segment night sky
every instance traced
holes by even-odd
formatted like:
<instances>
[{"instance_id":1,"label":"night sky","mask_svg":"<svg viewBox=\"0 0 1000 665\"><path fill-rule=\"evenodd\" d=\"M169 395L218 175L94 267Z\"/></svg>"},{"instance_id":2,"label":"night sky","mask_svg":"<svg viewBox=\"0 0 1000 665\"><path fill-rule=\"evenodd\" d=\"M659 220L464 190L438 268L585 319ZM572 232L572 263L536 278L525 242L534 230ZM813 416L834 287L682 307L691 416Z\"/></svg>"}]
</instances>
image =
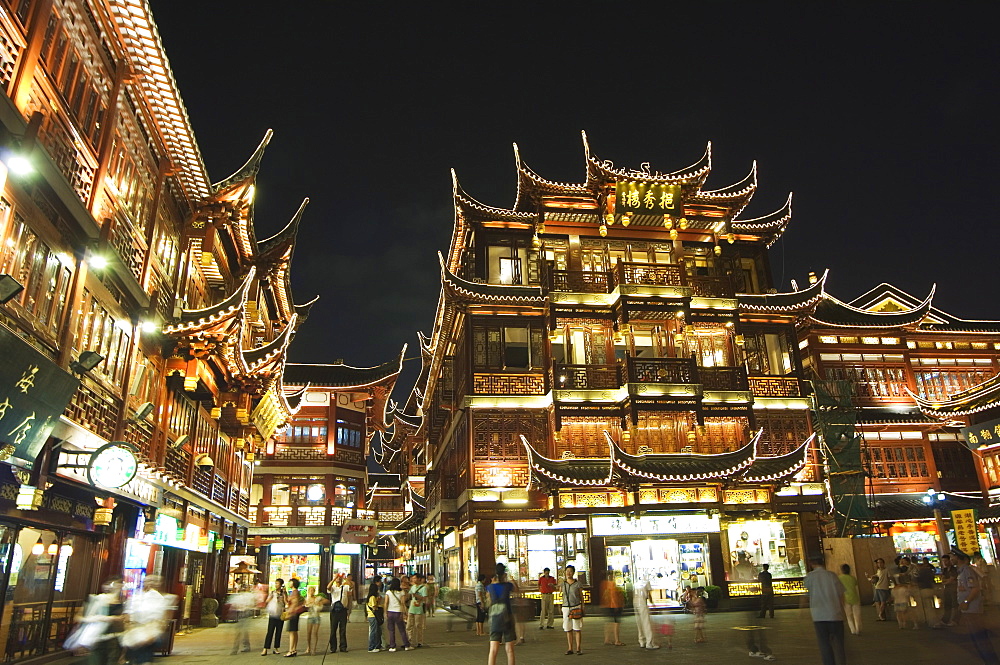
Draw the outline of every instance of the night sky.
<instances>
[{"instance_id":1,"label":"night sky","mask_svg":"<svg viewBox=\"0 0 1000 665\"><path fill-rule=\"evenodd\" d=\"M430 331L440 284L436 252L447 248L452 226L451 167L468 193L488 205L511 206L516 189L512 142L517 142L525 163L549 180L580 182L585 174L580 129L585 129L595 155L632 169L649 160L654 171L678 170L697 160L711 139L714 168L706 186L714 189L740 180L758 160L758 191L742 218L771 213L794 191L793 224L771 251L773 273L785 291L791 278L804 285L807 271L831 268L828 291L847 301L885 280L921 298L937 282L936 306L964 318L1000 318L997 290L996 183L999 157L995 29L977 4L837 3L820 10L811 3L536 3L463 3L442 8L439 3L247 2L152 0L154 15L212 181L223 179L246 160L268 127L275 131L257 182L257 238L266 238L286 224L303 197L310 197L291 271L297 302L322 295L289 351L292 361L374 365L394 358L405 341L417 356L415 330Z\"/></svg>"}]
</instances>

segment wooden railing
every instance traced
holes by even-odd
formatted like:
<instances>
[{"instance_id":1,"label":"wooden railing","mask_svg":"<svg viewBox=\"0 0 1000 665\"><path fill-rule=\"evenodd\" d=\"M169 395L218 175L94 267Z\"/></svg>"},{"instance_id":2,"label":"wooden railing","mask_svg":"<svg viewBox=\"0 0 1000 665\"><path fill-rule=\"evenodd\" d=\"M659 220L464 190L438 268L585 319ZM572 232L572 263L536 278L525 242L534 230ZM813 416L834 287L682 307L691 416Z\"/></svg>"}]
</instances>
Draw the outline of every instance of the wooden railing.
<instances>
[{"instance_id":1,"label":"wooden railing","mask_svg":"<svg viewBox=\"0 0 1000 665\"><path fill-rule=\"evenodd\" d=\"M608 293L611 289L611 280L610 273L603 271L584 271L550 270L547 274L547 286L549 291L580 293Z\"/></svg>"},{"instance_id":2,"label":"wooden railing","mask_svg":"<svg viewBox=\"0 0 1000 665\"><path fill-rule=\"evenodd\" d=\"M735 293L731 279L727 276L700 276L687 276L686 281L688 286L692 287L692 292L694 296L707 297L734 297Z\"/></svg>"},{"instance_id":3,"label":"wooden railing","mask_svg":"<svg viewBox=\"0 0 1000 665\"><path fill-rule=\"evenodd\" d=\"M580 390L613 389L622 386L622 369L620 365L579 365L558 364L554 365L555 388L561 390Z\"/></svg>"},{"instance_id":4,"label":"wooden railing","mask_svg":"<svg viewBox=\"0 0 1000 665\"><path fill-rule=\"evenodd\" d=\"M701 383L706 390L733 391L748 391L749 387L745 368L741 367L699 367L697 371Z\"/></svg>"},{"instance_id":5,"label":"wooden railing","mask_svg":"<svg viewBox=\"0 0 1000 665\"><path fill-rule=\"evenodd\" d=\"M283 505L279 506L258 504L254 507L255 515L255 525L275 527L280 526L296 527L311 526L340 526L348 519L376 519L376 511L365 509L359 509L336 506L308 505Z\"/></svg>"},{"instance_id":6,"label":"wooden railing","mask_svg":"<svg viewBox=\"0 0 1000 665\"><path fill-rule=\"evenodd\" d=\"M637 358L630 355L627 359L627 375L629 383L662 383L691 384L698 383L697 370L693 359L685 358Z\"/></svg>"},{"instance_id":7,"label":"wooden railing","mask_svg":"<svg viewBox=\"0 0 1000 665\"><path fill-rule=\"evenodd\" d=\"M678 286L684 286L684 273L682 267L676 264L663 264L628 262L620 262L615 265L612 273L614 280L614 286L621 285Z\"/></svg>"},{"instance_id":8,"label":"wooden railing","mask_svg":"<svg viewBox=\"0 0 1000 665\"><path fill-rule=\"evenodd\" d=\"M748 378L749 389L755 396L762 397L797 397L801 396L801 388L799 379L795 377L773 376L752 376Z\"/></svg>"}]
</instances>

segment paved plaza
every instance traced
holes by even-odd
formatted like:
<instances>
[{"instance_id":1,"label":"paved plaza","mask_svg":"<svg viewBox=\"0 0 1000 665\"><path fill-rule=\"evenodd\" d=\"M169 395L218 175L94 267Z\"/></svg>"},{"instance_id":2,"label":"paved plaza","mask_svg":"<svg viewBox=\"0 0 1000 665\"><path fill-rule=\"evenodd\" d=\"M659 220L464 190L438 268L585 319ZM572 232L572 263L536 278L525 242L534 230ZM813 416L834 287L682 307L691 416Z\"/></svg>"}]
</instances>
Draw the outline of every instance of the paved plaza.
<instances>
[{"instance_id":1,"label":"paved plaza","mask_svg":"<svg viewBox=\"0 0 1000 665\"><path fill-rule=\"evenodd\" d=\"M763 625L777 662L814 665L820 662L816 640L807 609L778 610L775 619L759 619L742 611L708 614L706 627L707 643L695 644L691 615L670 615L675 627L672 649L646 650L638 648L634 618L624 616L620 634L627 646L617 647L603 644L605 617L588 615L584 624L583 655L567 656L565 637L558 626L553 630L538 630L537 624L527 624L527 644L515 647L517 662L523 665L641 663L754 663L763 661L747 656L744 625ZM876 622L873 608L863 608L863 628L861 636L846 635L848 663L882 665L901 663L908 665L974 665L980 662L961 628L900 630L894 621ZM407 652L367 653L367 627L358 611L354 613L348 631L349 653L327 653L325 663L364 662L407 662L419 665L486 662L488 650L487 637L477 637L464 619L440 612L427 620L424 647ZM173 655L156 659L164 665L172 663L226 665L254 663L275 665L279 655L260 656L267 621L260 618L250 620L251 652L230 656L234 628L227 623L213 629L199 629L176 637ZM304 656L304 623L297 660L319 665L324 656ZM324 648L329 634L328 617L324 614L320 643ZM991 617L995 635L1000 612L992 608ZM282 647L287 650L287 636L282 634ZM73 665L84 665L85 660L76 658ZM506 662L502 651L497 663Z\"/></svg>"}]
</instances>

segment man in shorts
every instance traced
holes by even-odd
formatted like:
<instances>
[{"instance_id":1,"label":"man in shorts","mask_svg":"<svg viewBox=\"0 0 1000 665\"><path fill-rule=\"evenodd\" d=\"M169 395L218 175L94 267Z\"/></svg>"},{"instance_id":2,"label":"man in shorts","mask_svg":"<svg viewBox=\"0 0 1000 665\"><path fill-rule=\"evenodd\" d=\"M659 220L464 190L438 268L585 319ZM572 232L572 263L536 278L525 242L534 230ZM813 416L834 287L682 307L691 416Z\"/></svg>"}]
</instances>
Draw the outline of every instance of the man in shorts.
<instances>
[{"instance_id":1,"label":"man in shorts","mask_svg":"<svg viewBox=\"0 0 1000 665\"><path fill-rule=\"evenodd\" d=\"M883 558L879 558L875 560L875 569L869 580L873 586L874 590L874 599L877 612L877 621L886 621L886 609L890 599L890 575Z\"/></svg>"},{"instance_id":2,"label":"man in shorts","mask_svg":"<svg viewBox=\"0 0 1000 665\"><path fill-rule=\"evenodd\" d=\"M569 564L565 569L565 574L560 586L562 594L562 605L563 629L567 637L567 655L575 654L582 654L581 646L582 642L582 618L570 618L576 609L582 612L583 608L582 588L580 582L575 576L575 566Z\"/></svg>"}]
</instances>

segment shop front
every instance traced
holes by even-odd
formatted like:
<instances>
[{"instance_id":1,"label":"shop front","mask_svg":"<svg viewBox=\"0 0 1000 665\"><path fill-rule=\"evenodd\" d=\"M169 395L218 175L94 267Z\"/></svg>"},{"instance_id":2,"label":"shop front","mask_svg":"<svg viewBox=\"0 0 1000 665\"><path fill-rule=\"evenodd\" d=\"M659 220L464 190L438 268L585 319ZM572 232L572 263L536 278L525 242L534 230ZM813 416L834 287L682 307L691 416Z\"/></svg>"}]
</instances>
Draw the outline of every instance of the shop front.
<instances>
[{"instance_id":1,"label":"shop front","mask_svg":"<svg viewBox=\"0 0 1000 665\"><path fill-rule=\"evenodd\" d=\"M783 596L797 596L807 593L803 580L808 571L803 543L801 519L798 513L776 514L766 518L722 516L721 543L726 555L724 559L727 596L733 598L760 597L760 585L757 580L764 564L768 565L772 578L772 586L779 605Z\"/></svg>"},{"instance_id":2,"label":"shop front","mask_svg":"<svg viewBox=\"0 0 1000 665\"><path fill-rule=\"evenodd\" d=\"M717 564L719 548L720 521L718 516L701 513L648 515L630 519L623 516L595 516L591 518L591 533L601 541L607 571L630 598L635 584L638 580L645 580L651 588L654 607L677 607L682 605L681 597L686 589L713 586L713 573Z\"/></svg>"},{"instance_id":3,"label":"shop front","mask_svg":"<svg viewBox=\"0 0 1000 665\"><path fill-rule=\"evenodd\" d=\"M297 578L304 587L316 586L319 590L322 558L321 553L321 547L318 543L304 542L277 542L271 544L269 549L268 570L268 582L273 585L274 581L279 578L283 579L287 586L290 580ZM337 559L335 554L333 564L333 574L349 572L349 555L346 568L342 561L339 569Z\"/></svg>"}]
</instances>

